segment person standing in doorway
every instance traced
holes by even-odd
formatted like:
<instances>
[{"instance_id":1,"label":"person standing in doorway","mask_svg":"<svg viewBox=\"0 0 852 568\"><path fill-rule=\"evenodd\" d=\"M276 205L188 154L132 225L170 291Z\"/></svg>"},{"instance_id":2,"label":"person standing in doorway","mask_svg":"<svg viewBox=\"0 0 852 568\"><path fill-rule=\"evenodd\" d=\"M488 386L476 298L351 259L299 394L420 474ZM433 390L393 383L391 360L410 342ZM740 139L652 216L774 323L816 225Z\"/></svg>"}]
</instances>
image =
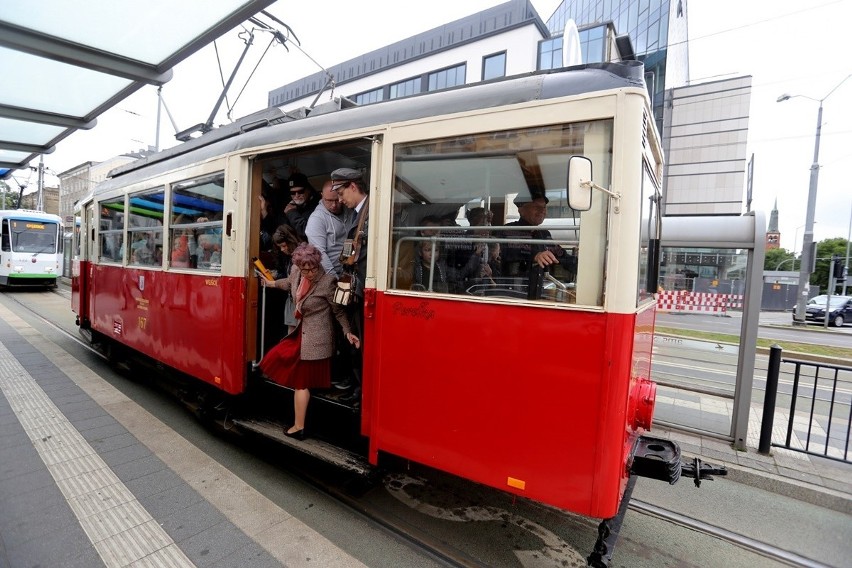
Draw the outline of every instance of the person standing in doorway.
<instances>
[{"instance_id":1,"label":"person standing in doorway","mask_svg":"<svg viewBox=\"0 0 852 568\"><path fill-rule=\"evenodd\" d=\"M331 173L332 188L337 194L341 203L355 214L350 218L346 238L340 258L343 269L342 279L350 279L352 287L352 300L348 307L348 313L354 334L363 340L364 336L363 326L364 290L366 274L367 241L369 213L369 197L366 184L360 171L349 168L339 168ZM354 383L350 392L339 400L350 403L355 407L360 407L363 347L352 352L352 364Z\"/></svg>"},{"instance_id":2,"label":"person standing in doorway","mask_svg":"<svg viewBox=\"0 0 852 568\"><path fill-rule=\"evenodd\" d=\"M347 318L342 307L332 302L336 279L322 270L320 252L314 246L302 242L291 255L294 268L288 276L272 281L261 279L262 285L293 292L296 306L295 315L298 322L296 329L269 351L260 362L260 370L274 382L294 389L294 425L284 428L284 435L301 440L305 438L305 421L311 388L329 388L331 379L330 363L334 347L333 316L343 328L346 340L357 349L360 345L359 338L353 334Z\"/></svg>"},{"instance_id":3,"label":"person standing in doorway","mask_svg":"<svg viewBox=\"0 0 852 568\"><path fill-rule=\"evenodd\" d=\"M309 217L305 230L307 240L321 251L322 257L322 265L326 273L332 274L339 278L342 274L343 268L340 257L347 234L349 217L352 217L349 210L345 208L339 199L337 193L333 188L334 182L330 180L323 185L320 204Z\"/></svg>"}]
</instances>

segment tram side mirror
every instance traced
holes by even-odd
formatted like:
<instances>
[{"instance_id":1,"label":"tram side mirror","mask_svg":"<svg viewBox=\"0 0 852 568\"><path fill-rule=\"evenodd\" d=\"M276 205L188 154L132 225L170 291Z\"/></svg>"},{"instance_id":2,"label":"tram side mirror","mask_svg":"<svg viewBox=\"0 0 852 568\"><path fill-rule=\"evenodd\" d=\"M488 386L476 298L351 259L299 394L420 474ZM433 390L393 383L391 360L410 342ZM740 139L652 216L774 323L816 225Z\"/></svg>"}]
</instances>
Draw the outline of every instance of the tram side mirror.
<instances>
[{"instance_id":1,"label":"tram side mirror","mask_svg":"<svg viewBox=\"0 0 852 568\"><path fill-rule=\"evenodd\" d=\"M587 211L591 209L592 201L592 187L589 183L592 179L592 162L589 158L582 156L573 156L569 159L567 177L567 189L569 206L576 211ZM582 182L586 182L585 186Z\"/></svg>"}]
</instances>

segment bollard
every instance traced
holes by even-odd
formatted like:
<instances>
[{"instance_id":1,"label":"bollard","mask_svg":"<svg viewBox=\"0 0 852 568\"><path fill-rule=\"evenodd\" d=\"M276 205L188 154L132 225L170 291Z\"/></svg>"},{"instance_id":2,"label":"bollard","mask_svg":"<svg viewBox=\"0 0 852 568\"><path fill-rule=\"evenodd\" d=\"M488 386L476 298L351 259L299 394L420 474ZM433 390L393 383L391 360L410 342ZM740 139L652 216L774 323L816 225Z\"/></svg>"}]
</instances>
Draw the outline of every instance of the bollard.
<instances>
[{"instance_id":1,"label":"bollard","mask_svg":"<svg viewBox=\"0 0 852 568\"><path fill-rule=\"evenodd\" d=\"M768 367L760 437L758 449L759 453L768 455L770 450L778 384L782 349L778 344L773 344L770 348L770 353Z\"/></svg>"}]
</instances>

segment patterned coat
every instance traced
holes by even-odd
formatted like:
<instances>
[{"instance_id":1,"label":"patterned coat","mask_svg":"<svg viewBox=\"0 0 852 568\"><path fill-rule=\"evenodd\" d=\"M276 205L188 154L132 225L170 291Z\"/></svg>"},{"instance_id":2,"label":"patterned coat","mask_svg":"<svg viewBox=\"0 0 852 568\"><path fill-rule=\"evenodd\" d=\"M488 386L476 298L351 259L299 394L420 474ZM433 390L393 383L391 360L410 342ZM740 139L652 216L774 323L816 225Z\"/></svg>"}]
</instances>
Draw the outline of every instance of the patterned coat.
<instances>
[{"instance_id":1,"label":"patterned coat","mask_svg":"<svg viewBox=\"0 0 852 568\"><path fill-rule=\"evenodd\" d=\"M334 332L332 314L342 326L344 333L351 333L351 327L345 313L344 307L334 303L332 299L336 286L336 277L323 273L318 273L318 278L302 301L300 308L302 318L294 333L301 333L301 352L300 359L305 360L318 360L331 357L334 352ZM302 278L300 270L294 268L288 278L284 280L283 286L284 290L292 290L295 298L295 292L298 288Z\"/></svg>"}]
</instances>

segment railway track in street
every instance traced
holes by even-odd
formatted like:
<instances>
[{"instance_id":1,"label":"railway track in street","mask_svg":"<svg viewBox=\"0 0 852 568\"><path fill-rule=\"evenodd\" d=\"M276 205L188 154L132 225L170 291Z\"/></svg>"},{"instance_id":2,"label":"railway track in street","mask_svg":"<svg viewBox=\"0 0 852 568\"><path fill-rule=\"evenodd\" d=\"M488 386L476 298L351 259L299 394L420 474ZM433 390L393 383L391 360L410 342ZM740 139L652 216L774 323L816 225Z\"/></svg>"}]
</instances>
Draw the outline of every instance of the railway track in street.
<instances>
[{"instance_id":1,"label":"railway track in street","mask_svg":"<svg viewBox=\"0 0 852 568\"><path fill-rule=\"evenodd\" d=\"M807 568L832 568L829 566L783 549L718 526L713 525L687 516L634 498L630 503L629 508L634 511L661 519L666 521L715 538L760 555L788 566Z\"/></svg>"}]
</instances>

